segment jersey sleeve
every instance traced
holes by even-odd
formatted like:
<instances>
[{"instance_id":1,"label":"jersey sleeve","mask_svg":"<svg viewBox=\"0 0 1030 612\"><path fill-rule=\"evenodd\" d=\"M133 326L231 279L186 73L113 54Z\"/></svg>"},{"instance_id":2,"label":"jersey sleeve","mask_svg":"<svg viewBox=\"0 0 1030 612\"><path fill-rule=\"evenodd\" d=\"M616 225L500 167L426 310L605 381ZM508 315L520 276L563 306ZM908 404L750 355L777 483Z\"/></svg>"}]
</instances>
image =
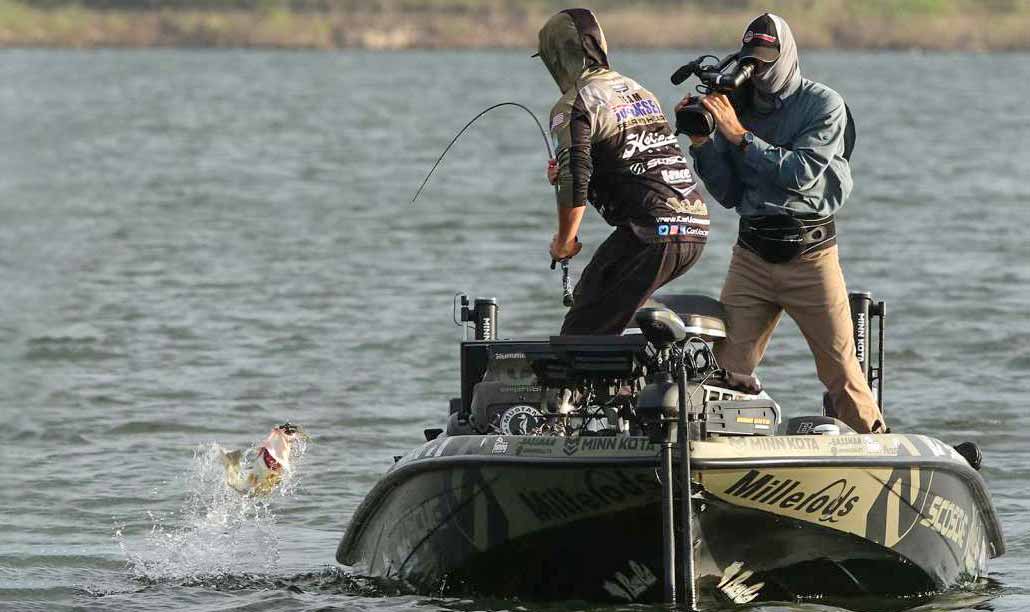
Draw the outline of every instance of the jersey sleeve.
<instances>
[{"instance_id":1,"label":"jersey sleeve","mask_svg":"<svg viewBox=\"0 0 1030 612\"><path fill-rule=\"evenodd\" d=\"M564 99L558 103L552 111L550 121L550 130L558 165L557 202L559 206L569 208L579 207L587 204L590 180L593 172L593 162L591 156L592 132L592 119L580 94L570 101Z\"/></svg>"}]
</instances>

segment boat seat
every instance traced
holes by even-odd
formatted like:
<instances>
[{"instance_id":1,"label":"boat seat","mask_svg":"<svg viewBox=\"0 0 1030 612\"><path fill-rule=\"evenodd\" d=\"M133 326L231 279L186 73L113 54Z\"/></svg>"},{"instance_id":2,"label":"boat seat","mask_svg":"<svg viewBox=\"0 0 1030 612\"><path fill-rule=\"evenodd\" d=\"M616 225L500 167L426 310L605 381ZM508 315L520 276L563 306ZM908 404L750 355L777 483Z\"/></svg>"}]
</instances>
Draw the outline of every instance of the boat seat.
<instances>
[{"instance_id":1,"label":"boat seat","mask_svg":"<svg viewBox=\"0 0 1030 612\"><path fill-rule=\"evenodd\" d=\"M762 392L762 387L758 378L754 376L725 370L719 370L712 374L707 380L706 385L715 386L750 395L757 395Z\"/></svg>"},{"instance_id":2,"label":"boat seat","mask_svg":"<svg viewBox=\"0 0 1030 612\"><path fill-rule=\"evenodd\" d=\"M702 336L710 340L726 337L726 319L724 307L718 300L701 294L663 294L653 296L644 304L643 308L666 308L676 313L685 324L688 334Z\"/></svg>"},{"instance_id":3,"label":"boat seat","mask_svg":"<svg viewBox=\"0 0 1030 612\"><path fill-rule=\"evenodd\" d=\"M818 415L800 416L788 419L783 425L783 435L853 435L857 433L850 427L834 417ZM836 425L836 432L832 429Z\"/></svg>"}]
</instances>

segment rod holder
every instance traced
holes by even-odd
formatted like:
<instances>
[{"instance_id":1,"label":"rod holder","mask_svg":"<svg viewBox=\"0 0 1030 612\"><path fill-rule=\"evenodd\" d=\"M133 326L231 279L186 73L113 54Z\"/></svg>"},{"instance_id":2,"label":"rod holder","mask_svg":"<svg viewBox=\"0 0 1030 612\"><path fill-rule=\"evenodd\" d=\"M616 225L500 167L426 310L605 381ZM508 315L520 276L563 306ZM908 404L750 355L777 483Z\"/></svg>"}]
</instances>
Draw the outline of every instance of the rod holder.
<instances>
[{"instance_id":1,"label":"rod holder","mask_svg":"<svg viewBox=\"0 0 1030 612\"><path fill-rule=\"evenodd\" d=\"M863 374L871 390L875 389L877 402L882 414L884 410L884 365L886 303L883 301L875 302L870 292L852 292L848 294L851 313L856 354ZM871 328L874 321L877 325L877 349L875 357L875 363L871 363Z\"/></svg>"},{"instance_id":2,"label":"rod holder","mask_svg":"<svg viewBox=\"0 0 1030 612\"><path fill-rule=\"evenodd\" d=\"M498 303L496 298L476 298L472 301L471 308L468 297L464 295L459 295L460 299L460 323L472 322L475 340L496 340L498 325Z\"/></svg>"}]
</instances>

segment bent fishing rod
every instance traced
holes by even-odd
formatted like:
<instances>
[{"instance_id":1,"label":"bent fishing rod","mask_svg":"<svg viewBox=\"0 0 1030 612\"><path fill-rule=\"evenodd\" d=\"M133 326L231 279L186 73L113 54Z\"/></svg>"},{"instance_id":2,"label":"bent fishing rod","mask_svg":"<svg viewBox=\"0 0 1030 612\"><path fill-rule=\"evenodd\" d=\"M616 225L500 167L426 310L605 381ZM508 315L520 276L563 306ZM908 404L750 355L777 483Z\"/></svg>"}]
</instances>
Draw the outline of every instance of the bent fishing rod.
<instances>
[{"instance_id":1,"label":"bent fishing rod","mask_svg":"<svg viewBox=\"0 0 1030 612\"><path fill-rule=\"evenodd\" d=\"M448 152L461 136L480 118L495 109L506 106L511 106L522 109L532 118L544 141L549 160L554 159L554 155L546 132L536 116L530 109L521 103L505 101L490 106L483 110L464 125L445 148L436 161L412 198L411 204L414 204L423 191L429 180ZM569 257L559 260L552 260L550 269L555 270L556 264L560 264L562 272L563 298L563 303L567 308L573 304L573 296L569 276ZM556 194L558 188L556 184L555 189Z\"/></svg>"}]
</instances>

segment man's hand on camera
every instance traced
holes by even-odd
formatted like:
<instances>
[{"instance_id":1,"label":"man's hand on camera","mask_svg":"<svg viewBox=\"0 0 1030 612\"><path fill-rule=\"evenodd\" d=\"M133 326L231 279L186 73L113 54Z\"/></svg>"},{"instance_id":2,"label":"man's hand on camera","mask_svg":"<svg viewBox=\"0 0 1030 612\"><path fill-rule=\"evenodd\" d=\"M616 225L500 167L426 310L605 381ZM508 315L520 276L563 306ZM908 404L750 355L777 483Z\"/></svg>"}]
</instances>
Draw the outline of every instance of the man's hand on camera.
<instances>
[{"instance_id":1,"label":"man's hand on camera","mask_svg":"<svg viewBox=\"0 0 1030 612\"><path fill-rule=\"evenodd\" d=\"M722 94L710 94L701 100L702 105L711 113L715 121L717 128L729 142L735 146L739 144L747 130L741 125L734 109L728 98Z\"/></svg>"},{"instance_id":2,"label":"man's hand on camera","mask_svg":"<svg viewBox=\"0 0 1030 612\"><path fill-rule=\"evenodd\" d=\"M693 103L697 101L697 97L688 94L682 98L680 102L677 103L674 109L674 112L677 112Z\"/></svg>"}]
</instances>

